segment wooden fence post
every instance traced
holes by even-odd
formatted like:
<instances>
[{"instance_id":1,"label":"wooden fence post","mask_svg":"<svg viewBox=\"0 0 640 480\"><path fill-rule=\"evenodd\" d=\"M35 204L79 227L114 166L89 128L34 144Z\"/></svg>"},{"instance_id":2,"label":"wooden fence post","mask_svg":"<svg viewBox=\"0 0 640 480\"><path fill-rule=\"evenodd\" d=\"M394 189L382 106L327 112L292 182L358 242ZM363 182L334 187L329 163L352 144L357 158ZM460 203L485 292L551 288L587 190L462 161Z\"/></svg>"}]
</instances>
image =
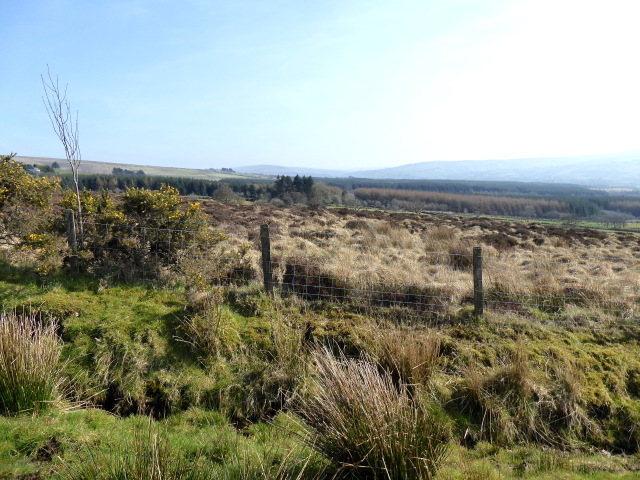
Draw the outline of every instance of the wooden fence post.
<instances>
[{"instance_id":1,"label":"wooden fence post","mask_svg":"<svg viewBox=\"0 0 640 480\"><path fill-rule=\"evenodd\" d=\"M473 272L474 294L474 314L477 316L482 316L484 311L484 294L482 280L482 247L473 247Z\"/></svg>"},{"instance_id":2,"label":"wooden fence post","mask_svg":"<svg viewBox=\"0 0 640 480\"><path fill-rule=\"evenodd\" d=\"M260 233L262 256L262 262L264 282L264 287L267 294L271 294L273 290L273 283L271 265L270 235L269 227L268 225L260 225Z\"/></svg>"},{"instance_id":3,"label":"wooden fence post","mask_svg":"<svg viewBox=\"0 0 640 480\"><path fill-rule=\"evenodd\" d=\"M76 230L74 214L73 210L69 209L65 209L64 213L68 244L72 251L72 255L70 257L70 266L72 273L78 273L78 259L77 255L78 251L77 244Z\"/></svg>"}]
</instances>

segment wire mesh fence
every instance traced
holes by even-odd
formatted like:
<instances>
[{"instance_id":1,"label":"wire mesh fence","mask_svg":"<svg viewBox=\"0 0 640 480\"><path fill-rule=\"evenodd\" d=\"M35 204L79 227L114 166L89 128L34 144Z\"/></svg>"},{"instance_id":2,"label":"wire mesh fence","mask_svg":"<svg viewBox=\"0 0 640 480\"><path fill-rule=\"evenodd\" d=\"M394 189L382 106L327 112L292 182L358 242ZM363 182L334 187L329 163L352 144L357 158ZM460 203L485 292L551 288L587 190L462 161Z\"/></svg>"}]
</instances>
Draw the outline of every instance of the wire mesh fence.
<instances>
[{"instance_id":1,"label":"wire mesh fence","mask_svg":"<svg viewBox=\"0 0 640 480\"><path fill-rule=\"evenodd\" d=\"M157 282L196 282L204 285L231 286L258 284L283 296L294 295L311 303L332 303L348 310L432 321L469 319L483 311L501 312L545 320L572 322L593 321L635 325L640 305L640 259L632 249L618 249L610 255L590 255L551 249L545 252L521 248L502 249L476 244L465 238L416 238L392 229L381 231L362 228L349 235L340 234L328 228L285 227L277 223L268 227L254 224L199 222L168 218L127 218L120 216L82 215L82 238L77 238L76 260L84 271L118 279Z\"/></svg>"},{"instance_id":2,"label":"wire mesh fence","mask_svg":"<svg viewBox=\"0 0 640 480\"><path fill-rule=\"evenodd\" d=\"M392 307L406 315L438 319L449 319L479 312L478 301L485 310L511 313L533 318L572 321L596 320L631 321L637 318L640 296L640 260L634 257L634 251L617 252L615 256L568 256L564 254L542 253L524 249L499 250L494 248L482 248L480 266L474 263L474 244L463 239L456 242L414 242L389 233L343 236L323 232L279 231L272 237L277 260L274 270L282 289L312 300L338 301L356 305Z\"/></svg>"}]
</instances>

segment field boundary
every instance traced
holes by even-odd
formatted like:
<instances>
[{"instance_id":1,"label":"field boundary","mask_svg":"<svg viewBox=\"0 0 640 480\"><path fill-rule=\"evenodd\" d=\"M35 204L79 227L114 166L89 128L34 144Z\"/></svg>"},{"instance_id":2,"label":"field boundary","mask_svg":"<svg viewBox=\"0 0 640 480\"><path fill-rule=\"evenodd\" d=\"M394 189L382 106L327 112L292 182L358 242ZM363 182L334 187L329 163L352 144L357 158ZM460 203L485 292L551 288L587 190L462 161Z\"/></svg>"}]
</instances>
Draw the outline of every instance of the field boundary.
<instances>
[{"instance_id":1,"label":"field boundary","mask_svg":"<svg viewBox=\"0 0 640 480\"><path fill-rule=\"evenodd\" d=\"M551 280L555 269L575 267L596 269L605 262L620 264L620 270L637 279L640 275L637 264L625 264L627 259L616 257L568 258L526 251L529 264L518 257L519 250L498 250L468 243L456 245L445 242L407 242L398 245L382 243L375 232L362 232L349 236L262 224L247 225L207 222L184 226L167 219L134 218L120 219L117 224L100 215L82 215L86 238L78 242L73 211L65 212L67 239L72 252L68 262L72 268L126 280L161 282L177 274L210 286L227 287L261 284L267 294L294 295L308 302L337 304L352 311L419 320L430 323L457 320L471 321L487 312L500 312L534 319L577 323L595 321L601 323L634 326L638 316L640 289L638 282L622 285L621 289L581 284L579 279L572 285L545 285L544 280L531 287L531 280L545 275ZM395 255L399 258L411 250L419 250L422 263L415 264L415 271L404 272L419 282L385 276L384 270L393 270L392 264L369 268L377 257ZM455 278L450 285L428 281L428 272L436 268L447 268ZM514 276L508 281L499 280L506 270L514 269L522 270L521 278ZM347 254L357 258L341 272L339 257ZM89 253L93 258L83 266L82 257ZM78 249L80 243L87 244L84 252ZM204 228L207 234L203 236L195 232Z\"/></svg>"}]
</instances>

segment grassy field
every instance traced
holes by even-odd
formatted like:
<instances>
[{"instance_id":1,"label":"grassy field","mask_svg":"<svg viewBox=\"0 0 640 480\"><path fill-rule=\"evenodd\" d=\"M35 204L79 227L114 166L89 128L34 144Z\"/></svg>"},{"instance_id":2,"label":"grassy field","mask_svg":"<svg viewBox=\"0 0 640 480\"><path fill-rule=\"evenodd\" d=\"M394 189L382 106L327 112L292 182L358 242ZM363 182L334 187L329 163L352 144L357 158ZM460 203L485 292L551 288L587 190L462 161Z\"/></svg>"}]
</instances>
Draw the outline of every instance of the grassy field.
<instances>
[{"instance_id":1,"label":"grassy field","mask_svg":"<svg viewBox=\"0 0 640 480\"><path fill-rule=\"evenodd\" d=\"M258 273L240 285L222 287L192 276L151 283L122 283L112 276L69 276L64 273L38 274L32 251L4 249L0 270L0 295L4 313L0 326L23 325L51 340L41 344L60 359L37 378L50 376L55 387L48 401L37 400L17 410L4 407L0 422L0 478L100 478L327 479L331 478L546 479L633 479L640 470L640 352L637 308L640 297L636 236L547 225L441 215L434 216L340 209L322 210L233 205L205 201L204 207L219 229L227 228L228 250L257 243L256 226L271 224L276 276L285 277L287 263L316 268L354 291L377 282L434 289L443 300L437 312L394 308L356 309L348 302L311 301L300 291L264 295ZM486 252L487 289L513 308L490 308L482 319L470 315L471 274L465 259L470 248L479 244ZM28 350L0 329L0 360L10 361ZM260 257L252 246L247 254L253 272L260 272ZM200 260L200 270L215 259ZM55 330L38 330L52 324Z\"/></svg>"}]
</instances>

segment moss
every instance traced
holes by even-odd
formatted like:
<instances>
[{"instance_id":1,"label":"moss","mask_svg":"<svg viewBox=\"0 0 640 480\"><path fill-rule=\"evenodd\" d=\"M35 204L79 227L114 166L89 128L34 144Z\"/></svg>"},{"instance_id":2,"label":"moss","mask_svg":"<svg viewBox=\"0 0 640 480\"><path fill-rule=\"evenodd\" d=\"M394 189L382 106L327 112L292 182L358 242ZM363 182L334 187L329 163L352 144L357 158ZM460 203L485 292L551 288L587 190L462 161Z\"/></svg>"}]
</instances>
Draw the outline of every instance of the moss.
<instances>
[{"instance_id":1,"label":"moss","mask_svg":"<svg viewBox=\"0 0 640 480\"><path fill-rule=\"evenodd\" d=\"M218 334L224 348L207 356L195 349L182 328L185 320L195 315L206 321L208 311L193 311L184 290L147 288L139 285L82 285L81 281L61 280L41 286L15 272L13 280L0 281L0 292L7 306L37 306L44 315L56 315L60 320L71 396L124 415L142 412L192 427L234 422L238 428L281 413L291 392L299 391L300 383L308 374L303 367L306 352L316 344L330 345L354 357L374 352L373 333L402 331L416 340L426 335L436 335L440 345L432 375L422 380L415 390L439 402L454 421L457 441L470 445L491 439L496 449L520 441L585 448L592 447L630 453L639 451L636 426L640 424L640 361L636 330L584 324L557 325L545 319L491 313L479 321L470 322L470 307L458 310L458 321L432 328L418 321L404 324L391 315L375 318L347 308L317 306L314 310L298 299L264 297L259 285L231 288L220 310L230 328ZM230 452L228 448L205 447L212 461L221 462ZM36 450L53 437L64 438L48 430L33 443ZM98 430L106 428L102 418L83 418ZM266 438L261 426L247 431L253 439ZM0 442L0 453L8 448ZM229 433L215 433L223 438Z\"/></svg>"}]
</instances>

